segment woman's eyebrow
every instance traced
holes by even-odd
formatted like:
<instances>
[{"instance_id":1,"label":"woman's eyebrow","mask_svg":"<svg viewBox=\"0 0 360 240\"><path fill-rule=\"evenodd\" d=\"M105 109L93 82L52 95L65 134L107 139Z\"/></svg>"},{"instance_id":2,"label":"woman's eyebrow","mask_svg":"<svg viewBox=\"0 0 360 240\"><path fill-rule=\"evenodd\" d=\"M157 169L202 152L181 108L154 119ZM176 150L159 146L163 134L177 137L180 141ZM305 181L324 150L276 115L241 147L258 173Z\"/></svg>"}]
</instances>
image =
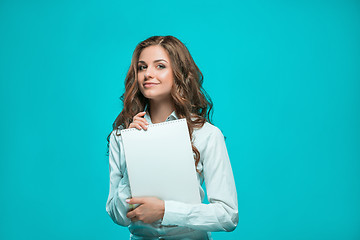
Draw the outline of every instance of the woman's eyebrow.
<instances>
[{"instance_id":1,"label":"woman's eyebrow","mask_svg":"<svg viewBox=\"0 0 360 240\"><path fill-rule=\"evenodd\" d=\"M165 59L158 59L153 61L154 63L162 61L164 61L168 63ZM138 63L147 63L145 61L141 60L139 60Z\"/></svg>"}]
</instances>

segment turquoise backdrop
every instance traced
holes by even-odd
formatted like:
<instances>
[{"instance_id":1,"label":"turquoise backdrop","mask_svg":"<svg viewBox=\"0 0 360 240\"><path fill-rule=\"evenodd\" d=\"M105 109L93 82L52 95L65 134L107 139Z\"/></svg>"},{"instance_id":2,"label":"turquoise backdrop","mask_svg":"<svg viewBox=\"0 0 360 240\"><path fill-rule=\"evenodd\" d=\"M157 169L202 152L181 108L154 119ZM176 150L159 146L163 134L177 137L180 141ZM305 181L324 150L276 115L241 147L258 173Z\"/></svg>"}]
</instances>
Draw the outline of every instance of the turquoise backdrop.
<instances>
[{"instance_id":1,"label":"turquoise backdrop","mask_svg":"<svg viewBox=\"0 0 360 240\"><path fill-rule=\"evenodd\" d=\"M111 130L111 125L122 108L119 98L124 88L123 83L133 51L137 43L153 35L174 35L186 44L204 75L204 85L215 103L214 122L225 135L237 187L240 220L237 229L230 233L213 233L214 239L273 240L360 240L360 2L355 0L269 1L98 1L42 1L1 0L0 5L0 109L1 113L0 198L0 239L129 239L129 230L113 223L105 210L109 187L108 158L106 154L106 138Z\"/></svg>"}]
</instances>

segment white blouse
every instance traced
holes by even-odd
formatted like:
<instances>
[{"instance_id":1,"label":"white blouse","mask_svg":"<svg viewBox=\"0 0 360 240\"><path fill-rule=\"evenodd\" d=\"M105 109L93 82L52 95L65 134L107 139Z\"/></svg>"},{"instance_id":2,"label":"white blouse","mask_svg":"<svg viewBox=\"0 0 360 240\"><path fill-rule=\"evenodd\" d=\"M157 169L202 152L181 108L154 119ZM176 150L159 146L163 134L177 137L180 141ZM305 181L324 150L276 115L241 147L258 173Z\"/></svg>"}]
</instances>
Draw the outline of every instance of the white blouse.
<instances>
[{"instance_id":1,"label":"white blouse","mask_svg":"<svg viewBox=\"0 0 360 240\"><path fill-rule=\"evenodd\" d=\"M128 226L130 233L130 239L211 239L210 231L233 231L236 227L238 223L238 204L235 183L231 166L222 132L215 126L207 122L199 129L194 129L193 136L193 142L200 153L200 160L196 168L202 173L197 173L197 177L199 182L199 190L202 202L204 202L204 191L202 185L205 180L205 183L209 204L188 204L176 201L171 201L165 200L165 212L163 218L151 224L147 224L140 221L132 222L126 215L130 208L128 203L124 202L127 198L131 198L122 140L121 136L116 136L115 130L110 134L109 152L110 189L106 205L106 210L114 222L122 226ZM167 121L178 119L174 111L166 120ZM146 112L145 118L149 124L152 124L149 114Z\"/></svg>"}]
</instances>

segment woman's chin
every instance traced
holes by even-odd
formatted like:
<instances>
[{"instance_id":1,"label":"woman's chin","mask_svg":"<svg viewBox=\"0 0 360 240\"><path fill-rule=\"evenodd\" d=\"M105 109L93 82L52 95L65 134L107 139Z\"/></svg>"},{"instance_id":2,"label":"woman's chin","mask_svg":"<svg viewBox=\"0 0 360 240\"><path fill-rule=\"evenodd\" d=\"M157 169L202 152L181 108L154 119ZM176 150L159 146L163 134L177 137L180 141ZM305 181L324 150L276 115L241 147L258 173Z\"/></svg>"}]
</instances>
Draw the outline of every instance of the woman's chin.
<instances>
[{"instance_id":1,"label":"woman's chin","mask_svg":"<svg viewBox=\"0 0 360 240\"><path fill-rule=\"evenodd\" d=\"M145 95L144 93L144 97L148 99L150 101L156 102L165 101L171 101L171 95L159 95L151 94L147 94Z\"/></svg>"}]
</instances>

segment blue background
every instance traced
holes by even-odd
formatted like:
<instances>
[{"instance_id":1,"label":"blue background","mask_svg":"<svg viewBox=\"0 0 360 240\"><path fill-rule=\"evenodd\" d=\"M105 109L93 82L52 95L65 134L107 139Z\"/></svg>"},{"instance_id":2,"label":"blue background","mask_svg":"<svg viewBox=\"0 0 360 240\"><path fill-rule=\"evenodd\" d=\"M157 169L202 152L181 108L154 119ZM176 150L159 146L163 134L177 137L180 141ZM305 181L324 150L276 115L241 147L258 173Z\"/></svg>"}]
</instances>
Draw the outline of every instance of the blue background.
<instances>
[{"instance_id":1,"label":"blue background","mask_svg":"<svg viewBox=\"0 0 360 240\"><path fill-rule=\"evenodd\" d=\"M123 91L123 83L133 51L137 43L153 35L174 35L185 43L204 75L204 85L215 103L214 122L227 138L227 144L237 187L240 221L235 231L230 233L213 233L214 239L242 239L247 240L270 239L284 240L293 239L360 239L360 8L359 1L278 1L140 1L13 1L1 0L0 5L0 68L1 130L0 181L1 185L0 212L0 239L128 239L128 230L113 223L105 210L109 187L108 159L106 155L106 138L111 130L111 125L121 110L120 96Z\"/></svg>"}]
</instances>

